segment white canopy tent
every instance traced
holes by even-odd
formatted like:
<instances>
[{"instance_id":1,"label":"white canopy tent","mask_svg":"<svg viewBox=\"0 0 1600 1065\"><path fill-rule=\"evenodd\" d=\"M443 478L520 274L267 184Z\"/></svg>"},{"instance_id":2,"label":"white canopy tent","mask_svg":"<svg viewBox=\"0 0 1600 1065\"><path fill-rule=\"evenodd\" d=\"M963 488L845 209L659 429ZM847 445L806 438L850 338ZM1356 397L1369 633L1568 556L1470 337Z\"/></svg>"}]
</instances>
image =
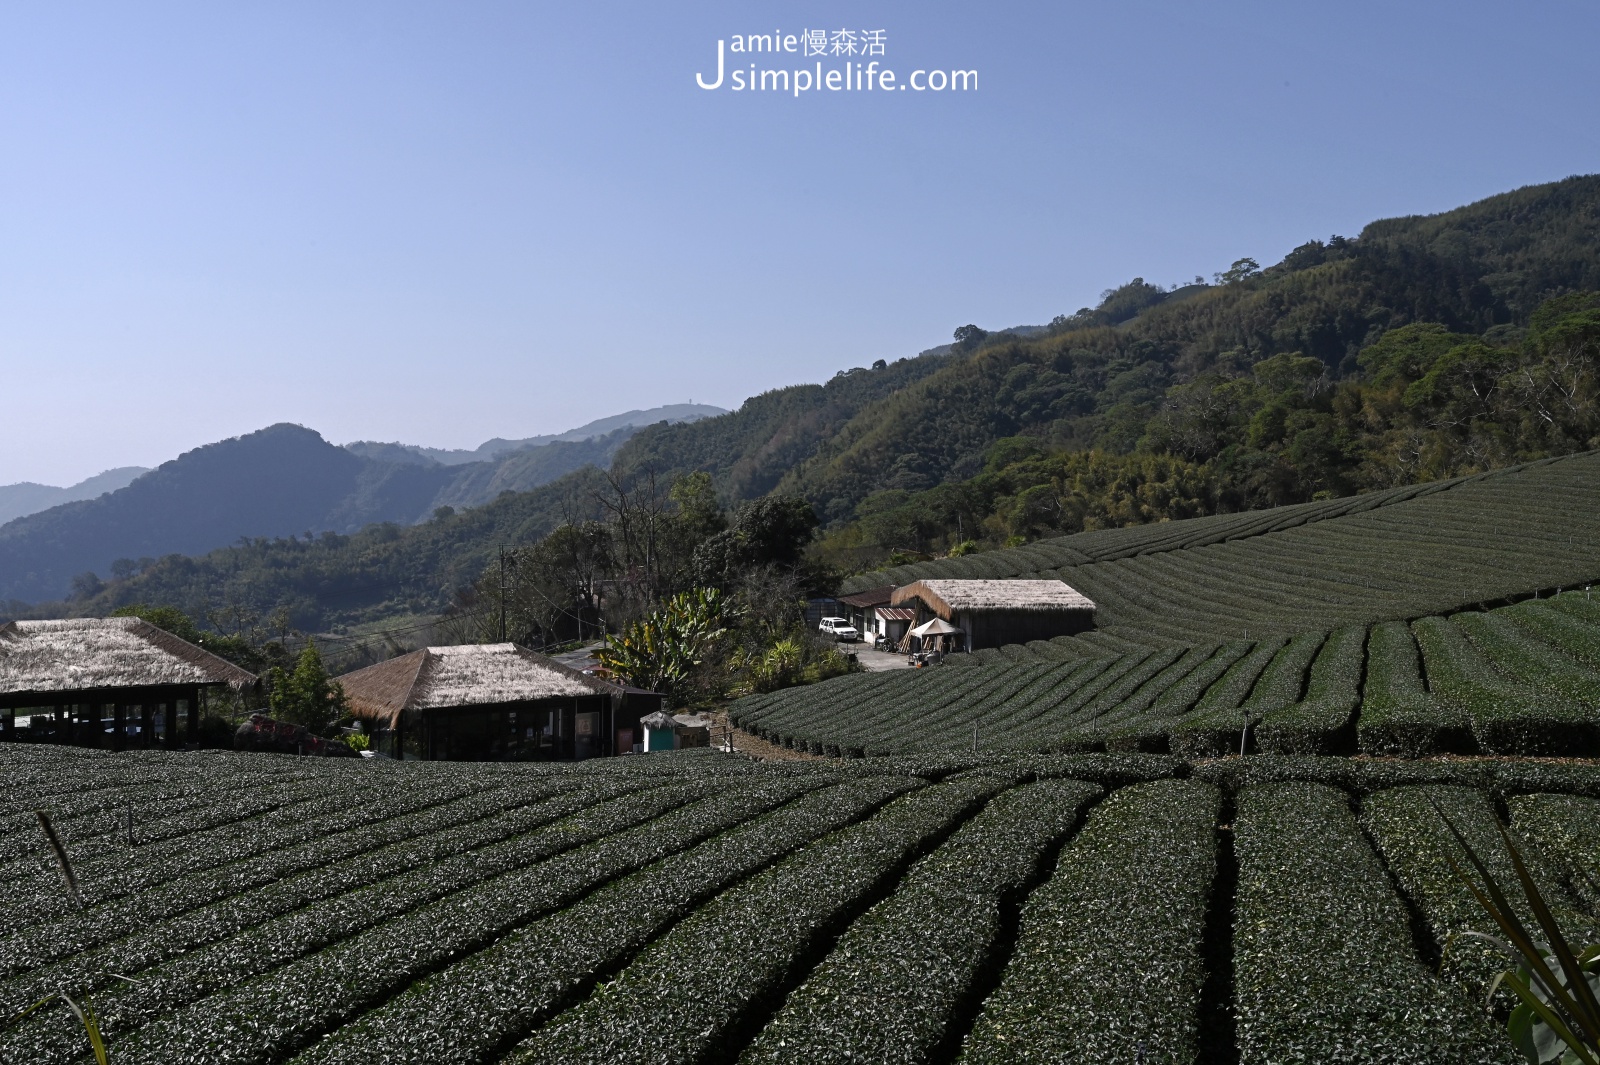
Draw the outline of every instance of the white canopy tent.
<instances>
[{"instance_id":1,"label":"white canopy tent","mask_svg":"<svg viewBox=\"0 0 1600 1065\"><path fill-rule=\"evenodd\" d=\"M928 621L911 629L907 637L917 637L920 641L920 648L924 651L936 651L942 654L956 649L956 637L965 638L964 629L936 616Z\"/></svg>"}]
</instances>

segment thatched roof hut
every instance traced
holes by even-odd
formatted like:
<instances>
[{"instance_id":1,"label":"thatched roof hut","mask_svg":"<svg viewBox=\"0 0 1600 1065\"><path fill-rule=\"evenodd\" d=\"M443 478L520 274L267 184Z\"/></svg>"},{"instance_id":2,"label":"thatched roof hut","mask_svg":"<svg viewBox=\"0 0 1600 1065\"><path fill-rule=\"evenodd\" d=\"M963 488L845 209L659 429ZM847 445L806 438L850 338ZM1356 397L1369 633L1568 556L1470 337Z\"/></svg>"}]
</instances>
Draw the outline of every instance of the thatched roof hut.
<instances>
[{"instance_id":1,"label":"thatched roof hut","mask_svg":"<svg viewBox=\"0 0 1600 1065\"><path fill-rule=\"evenodd\" d=\"M618 746L631 748L639 714L660 707L660 697L609 683L514 643L429 647L339 677L354 715L375 730L392 732L393 753L429 758L582 757L619 752Z\"/></svg>"},{"instance_id":2,"label":"thatched roof hut","mask_svg":"<svg viewBox=\"0 0 1600 1065\"><path fill-rule=\"evenodd\" d=\"M1092 600L1060 580L982 580L928 579L896 588L890 601L896 606L915 606L920 620L937 617L963 630L969 650L1080 632L1092 627L1096 606Z\"/></svg>"},{"instance_id":3,"label":"thatched roof hut","mask_svg":"<svg viewBox=\"0 0 1600 1065\"><path fill-rule=\"evenodd\" d=\"M1052 612L1096 610L1094 602L1064 582L1057 580L980 580L930 579L915 582L894 590L892 601L896 606L917 598L946 621L953 621L958 612L998 612L1003 611Z\"/></svg>"},{"instance_id":4,"label":"thatched roof hut","mask_svg":"<svg viewBox=\"0 0 1600 1065\"><path fill-rule=\"evenodd\" d=\"M0 627L0 694L61 693L146 687L228 685L240 689L256 683L257 678L245 670L139 618L110 618L30 621L13 621Z\"/></svg>"},{"instance_id":5,"label":"thatched roof hut","mask_svg":"<svg viewBox=\"0 0 1600 1065\"><path fill-rule=\"evenodd\" d=\"M201 690L219 687L245 688L258 683L255 675L139 618L109 618L29 621L16 621L0 626L0 733L9 737L118 747L159 745L172 746L196 740ZM26 728L19 727L17 711L27 709Z\"/></svg>"},{"instance_id":6,"label":"thatched roof hut","mask_svg":"<svg viewBox=\"0 0 1600 1065\"><path fill-rule=\"evenodd\" d=\"M404 711L525 702L554 698L613 694L618 688L514 643L428 647L339 677L349 699L353 715L374 722L378 727L391 729Z\"/></svg>"}]
</instances>

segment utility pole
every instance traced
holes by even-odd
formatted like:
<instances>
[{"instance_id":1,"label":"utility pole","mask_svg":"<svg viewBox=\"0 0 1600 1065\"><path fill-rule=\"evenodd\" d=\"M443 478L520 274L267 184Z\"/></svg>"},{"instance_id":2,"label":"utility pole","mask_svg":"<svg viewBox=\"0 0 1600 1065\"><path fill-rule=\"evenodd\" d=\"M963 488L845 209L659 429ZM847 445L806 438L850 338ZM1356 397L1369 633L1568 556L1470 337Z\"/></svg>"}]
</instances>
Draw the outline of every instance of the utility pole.
<instances>
[{"instance_id":1,"label":"utility pole","mask_svg":"<svg viewBox=\"0 0 1600 1065\"><path fill-rule=\"evenodd\" d=\"M506 643L506 597L505 574L505 546L502 542L499 546L499 642Z\"/></svg>"}]
</instances>

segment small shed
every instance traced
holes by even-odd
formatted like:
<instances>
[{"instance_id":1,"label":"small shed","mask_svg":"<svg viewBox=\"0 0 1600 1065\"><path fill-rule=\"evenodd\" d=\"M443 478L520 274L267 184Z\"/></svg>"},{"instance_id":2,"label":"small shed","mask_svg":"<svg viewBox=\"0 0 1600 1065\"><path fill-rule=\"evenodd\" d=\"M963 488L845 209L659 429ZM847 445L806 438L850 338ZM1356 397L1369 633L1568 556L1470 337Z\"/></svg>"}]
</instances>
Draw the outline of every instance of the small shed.
<instances>
[{"instance_id":1,"label":"small shed","mask_svg":"<svg viewBox=\"0 0 1600 1065\"><path fill-rule=\"evenodd\" d=\"M639 723L644 735L643 752L648 753L709 746L712 719L707 716L684 714L670 715L663 711L658 711L642 718Z\"/></svg>"},{"instance_id":2,"label":"small shed","mask_svg":"<svg viewBox=\"0 0 1600 1065\"><path fill-rule=\"evenodd\" d=\"M916 610L892 605L893 596L896 590L893 585L873 589L840 597L838 601L849 609L851 622L869 639L880 636L885 637L893 644L899 644L916 618Z\"/></svg>"},{"instance_id":3,"label":"small shed","mask_svg":"<svg viewBox=\"0 0 1600 1065\"><path fill-rule=\"evenodd\" d=\"M872 609L872 622L874 635L881 635L887 638L891 644L898 646L904 639L909 629L916 619L916 610L910 607L880 606Z\"/></svg>"},{"instance_id":4,"label":"small shed","mask_svg":"<svg viewBox=\"0 0 1600 1065\"><path fill-rule=\"evenodd\" d=\"M375 734L373 749L397 758L436 760L576 760L630 752L641 736L640 718L660 709L661 695L606 682L513 643L430 647L339 677L355 715Z\"/></svg>"},{"instance_id":5,"label":"small shed","mask_svg":"<svg viewBox=\"0 0 1600 1065\"><path fill-rule=\"evenodd\" d=\"M918 581L896 589L892 597L892 605L914 609L919 623L938 617L962 630L968 650L1019 643L1086 631L1094 627L1096 606L1089 598L1060 580L981 580L933 579Z\"/></svg>"},{"instance_id":6,"label":"small shed","mask_svg":"<svg viewBox=\"0 0 1600 1065\"><path fill-rule=\"evenodd\" d=\"M219 688L245 689L259 683L253 674L139 618L13 621L0 627L0 739L112 748L175 748L197 741L203 691Z\"/></svg>"}]
</instances>

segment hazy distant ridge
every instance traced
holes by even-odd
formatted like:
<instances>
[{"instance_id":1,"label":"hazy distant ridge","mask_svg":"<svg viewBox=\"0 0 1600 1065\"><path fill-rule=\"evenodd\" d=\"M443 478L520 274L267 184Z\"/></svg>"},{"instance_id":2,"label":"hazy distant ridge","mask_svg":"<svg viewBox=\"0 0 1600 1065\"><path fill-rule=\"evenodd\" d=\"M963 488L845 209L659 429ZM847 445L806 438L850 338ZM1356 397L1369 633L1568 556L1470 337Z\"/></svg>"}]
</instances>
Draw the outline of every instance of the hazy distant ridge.
<instances>
[{"instance_id":1,"label":"hazy distant ridge","mask_svg":"<svg viewBox=\"0 0 1600 1065\"><path fill-rule=\"evenodd\" d=\"M705 404L684 403L630 411L596 420L563 433L517 439L493 438L473 449L441 449L409 444L367 441L354 441L343 446L364 457L393 462L423 462L427 460L448 466L489 460L506 452L524 450L558 442L579 442L609 435L624 427L640 428L665 421L674 423L691 422L728 413L722 408Z\"/></svg>"},{"instance_id":2,"label":"hazy distant ridge","mask_svg":"<svg viewBox=\"0 0 1600 1065\"><path fill-rule=\"evenodd\" d=\"M144 467L128 466L108 470L66 488L26 482L0 486L0 525L26 515L39 512L61 504L94 498L106 492L115 491L126 486L139 476L149 471Z\"/></svg>"}]
</instances>

